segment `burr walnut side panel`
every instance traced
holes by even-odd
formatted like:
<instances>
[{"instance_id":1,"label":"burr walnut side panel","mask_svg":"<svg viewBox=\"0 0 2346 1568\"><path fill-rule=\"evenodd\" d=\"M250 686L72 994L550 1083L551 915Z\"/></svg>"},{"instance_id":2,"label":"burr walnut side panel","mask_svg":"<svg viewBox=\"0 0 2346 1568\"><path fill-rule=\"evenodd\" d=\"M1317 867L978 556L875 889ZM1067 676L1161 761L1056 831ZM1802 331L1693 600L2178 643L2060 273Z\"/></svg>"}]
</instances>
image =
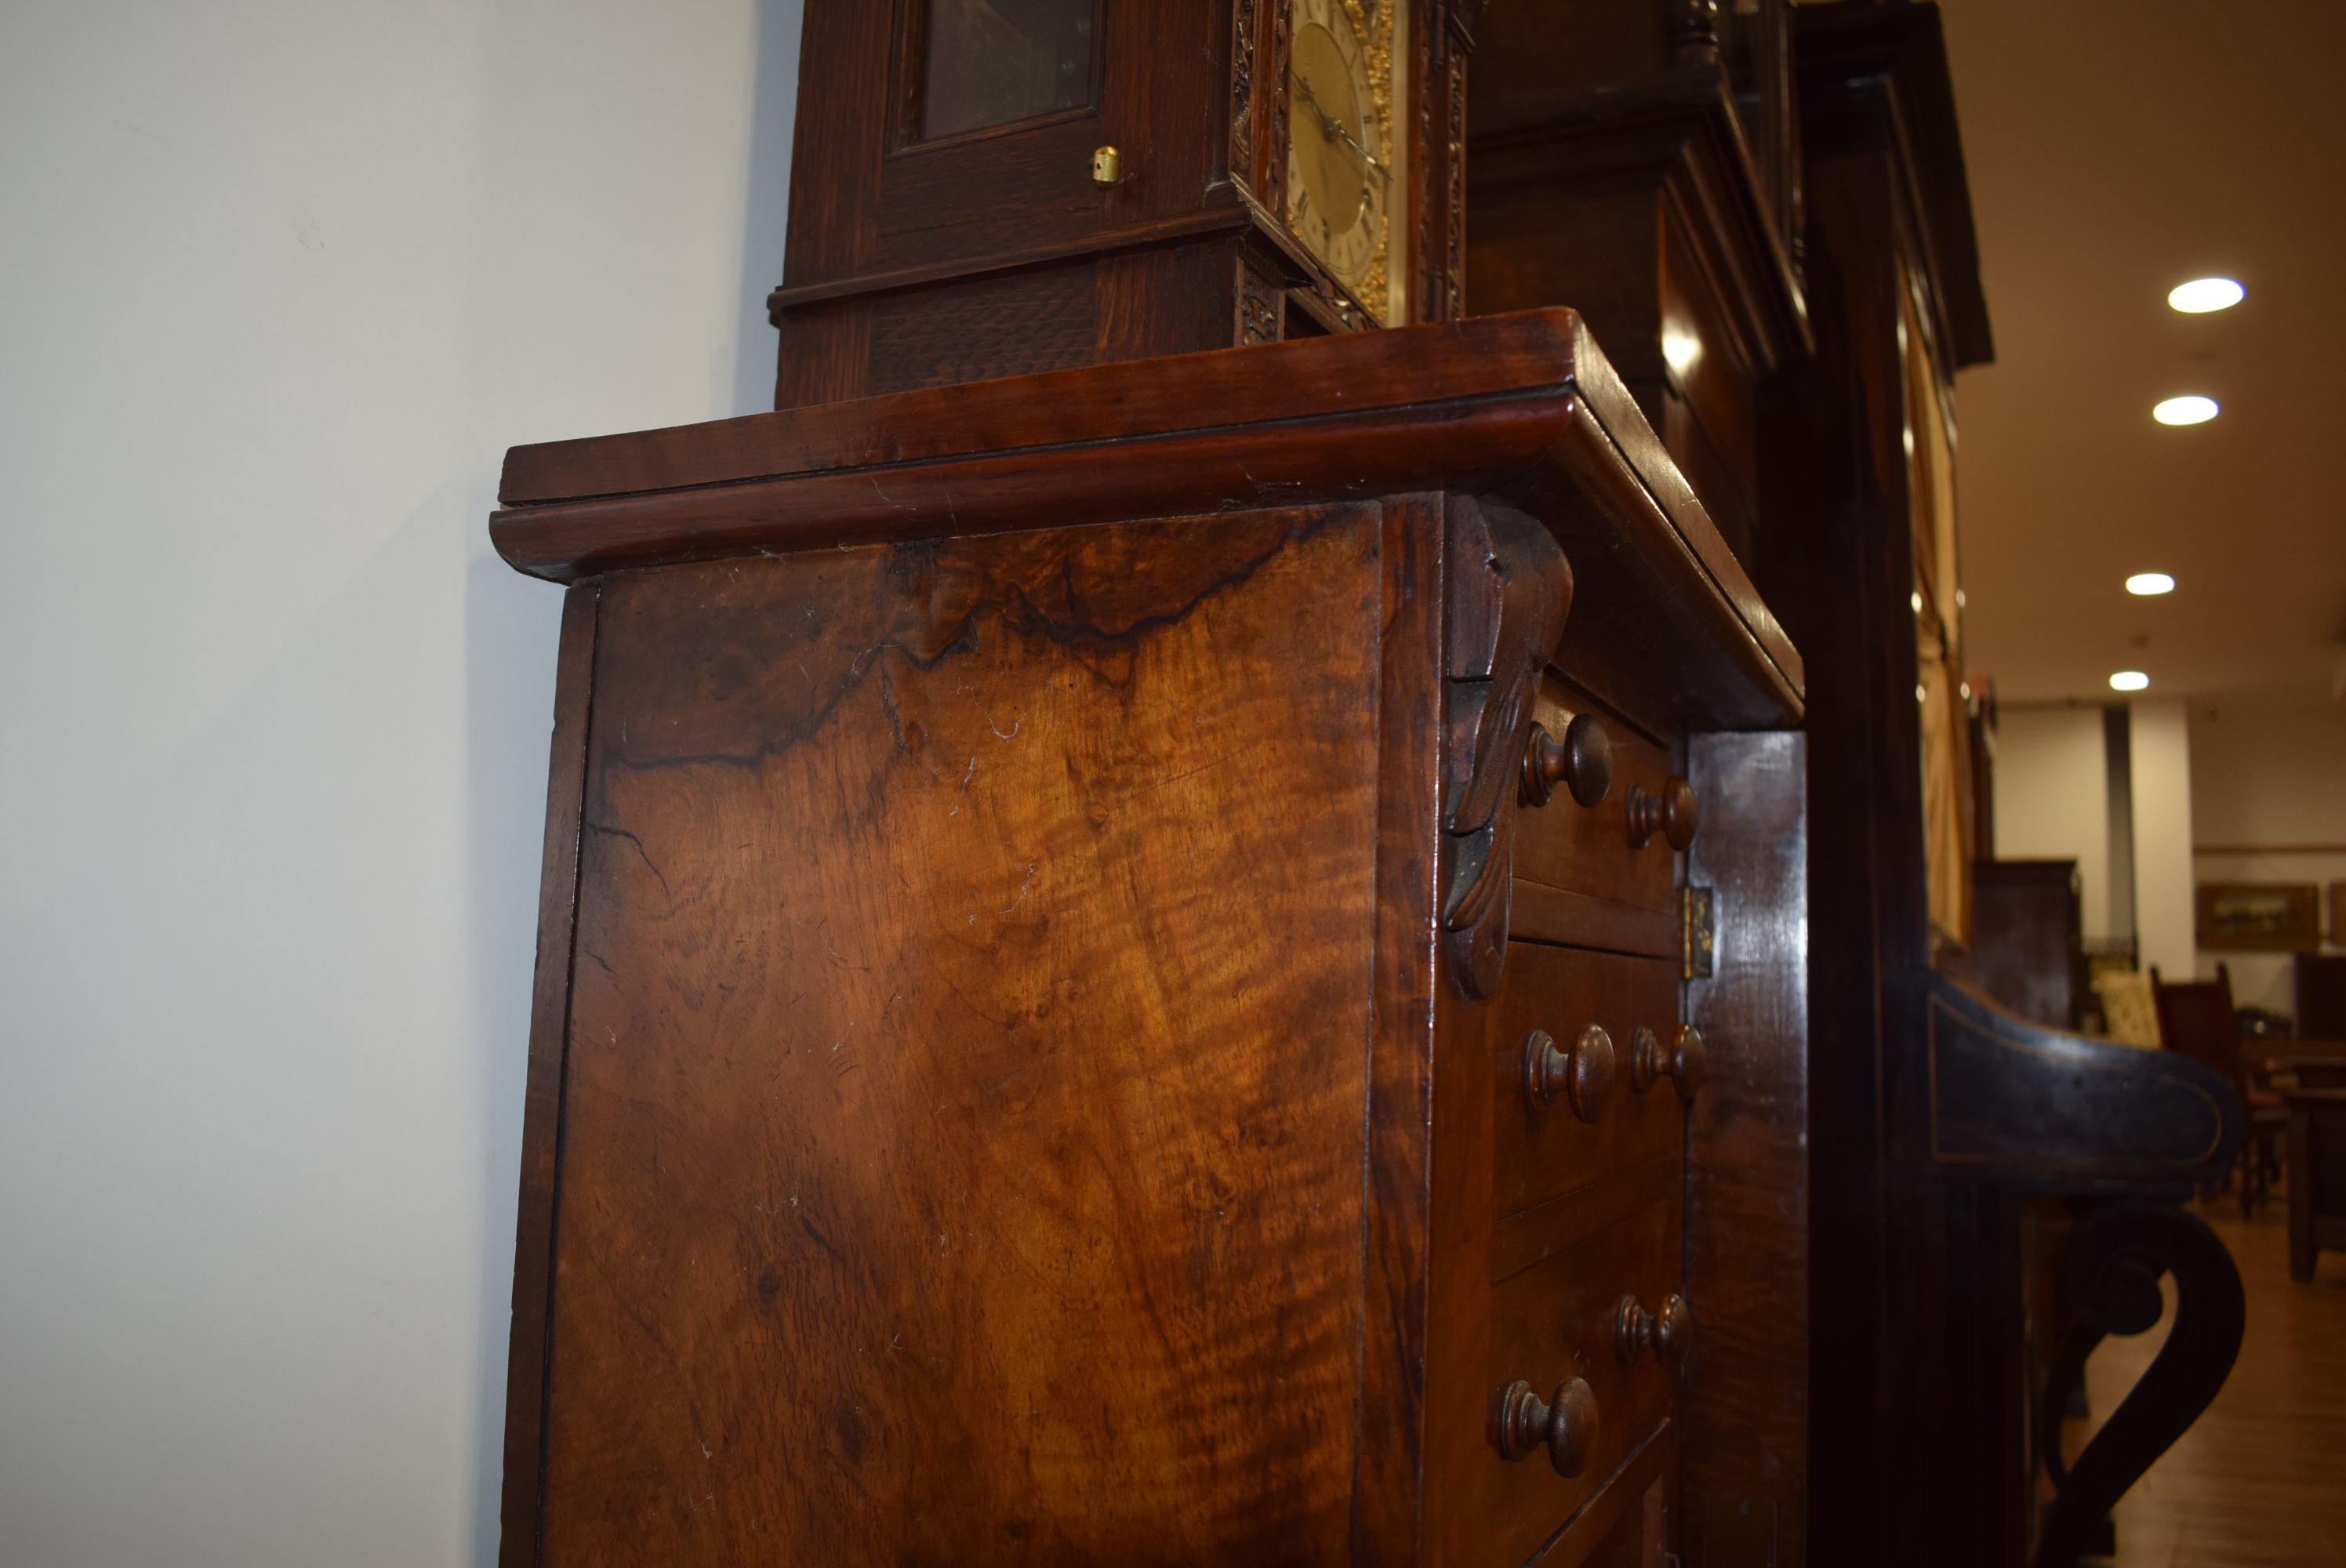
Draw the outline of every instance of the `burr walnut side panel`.
<instances>
[{"instance_id":1,"label":"burr walnut side panel","mask_svg":"<svg viewBox=\"0 0 2346 1568\"><path fill-rule=\"evenodd\" d=\"M1363 1125L1370 1055L1382 571L1379 508L1362 504L811 553L623 573L604 586L581 850L576 974L563 1116L545 1481L547 1563L1336 1562L1349 1559L1362 1331Z\"/></svg>"}]
</instances>

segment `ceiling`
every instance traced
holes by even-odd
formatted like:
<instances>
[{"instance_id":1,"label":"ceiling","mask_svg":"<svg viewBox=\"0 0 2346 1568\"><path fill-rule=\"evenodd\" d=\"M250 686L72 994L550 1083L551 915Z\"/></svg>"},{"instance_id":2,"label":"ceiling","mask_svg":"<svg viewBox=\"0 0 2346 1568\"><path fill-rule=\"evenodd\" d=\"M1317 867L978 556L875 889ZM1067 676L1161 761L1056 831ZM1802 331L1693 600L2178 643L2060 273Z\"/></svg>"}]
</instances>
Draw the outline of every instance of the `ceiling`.
<instances>
[{"instance_id":1,"label":"ceiling","mask_svg":"<svg viewBox=\"0 0 2346 1568\"><path fill-rule=\"evenodd\" d=\"M2147 695L2346 707L2346 6L2261 0L1944 0L1944 20L1998 360L1959 376L1956 399L1969 667L1992 677L2001 700L2111 699L2110 672L2139 668L2152 677ZM2245 283L2246 301L2224 312L2186 317L2164 303L2171 285L2213 272ZM2150 419L2153 403L2178 392L2213 396L2223 412L2209 424L2169 429ZM2179 586L2161 599L2128 596L2126 575L2169 572Z\"/></svg>"}]
</instances>

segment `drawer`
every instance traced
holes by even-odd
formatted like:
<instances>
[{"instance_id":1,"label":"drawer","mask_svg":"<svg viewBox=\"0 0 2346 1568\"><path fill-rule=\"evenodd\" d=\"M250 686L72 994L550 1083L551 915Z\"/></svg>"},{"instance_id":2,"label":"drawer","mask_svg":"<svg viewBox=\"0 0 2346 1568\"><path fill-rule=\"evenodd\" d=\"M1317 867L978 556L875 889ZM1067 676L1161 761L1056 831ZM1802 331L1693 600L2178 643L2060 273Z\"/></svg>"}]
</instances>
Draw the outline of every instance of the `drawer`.
<instances>
[{"instance_id":1,"label":"drawer","mask_svg":"<svg viewBox=\"0 0 2346 1568\"><path fill-rule=\"evenodd\" d=\"M1640 845L1633 844L1629 802L1636 792L1659 799L1678 771L1669 752L1632 730L1625 721L1597 708L1551 676L1544 678L1533 717L1553 737L1562 740L1575 715L1586 710L1603 726L1610 744L1610 790L1595 807L1583 807L1560 783L1544 804L1525 803L1516 814L1514 872L1517 878L1652 912L1675 912L1676 854L1665 833L1655 831Z\"/></svg>"},{"instance_id":2,"label":"drawer","mask_svg":"<svg viewBox=\"0 0 2346 1568\"><path fill-rule=\"evenodd\" d=\"M1668 1426L1657 1431L1601 1492L1527 1568L1662 1568L1679 1560L1666 1554L1671 1543L1670 1515L1674 1493L1677 1433Z\"/></svg>"},{"instance_id":3,"label":"drawer","mask_svg":"<svg viewBox=\"0 0 2346 1568\"><path fill-rule=\"evenodd\" d=\"M1684 1145L1687 1100L1670 1076L1655 1077L1641 1091L1635 1068L1639 1029L1647 1029L1665 1054L1677 1044L1680 971L1673 961L1517 942L1511 945L1491 1035L1494 1166L1493 1214L1502 1217L1585 1185L1609 1172L1658 1161L1679 1162ZM1548 1077L1551 1098L1538 1104L1526 1075L1527 1044L1540 1031L1575 1070ZM1593 1086L1591 1055L1605 1047L1582 1041L1591 1024L1604 1031L1612 1061L1609 1089L1576 1102L1574 1085Z\"/></svg>"},{"instance_id":4,"label":"drawer","mask_svg":"<svg viewBox=\"0 0 2346 1568\"><path fill-rule=\"evenodd\" d=\"M1585 1381L1596 1411L1595 1432L1578 1474L1559 1475L1544 1444L1519 1459L1505 1459L1486 1432L1489 1563L1517 1565L1545 1550L1550 1561L1574 1561L1582 1553L1557 1545L1592 1547L1616 1529L1622 1508L1648 1487L1674 1436L1675 1391L1690 1322L1681 1318L1673 1362L1666 1362L1652 1338L1624 1355L1617 1326L1622 1298L1633 1298L1641 1312L1655 1313L1681 1288L1681 1207L1675 1194L1603 1227L1494 1288L1486 1396L1495 1411L1510 1385L1520 1380L1545 1403L1572 1377Z\"/></svg>"}]
</instances>

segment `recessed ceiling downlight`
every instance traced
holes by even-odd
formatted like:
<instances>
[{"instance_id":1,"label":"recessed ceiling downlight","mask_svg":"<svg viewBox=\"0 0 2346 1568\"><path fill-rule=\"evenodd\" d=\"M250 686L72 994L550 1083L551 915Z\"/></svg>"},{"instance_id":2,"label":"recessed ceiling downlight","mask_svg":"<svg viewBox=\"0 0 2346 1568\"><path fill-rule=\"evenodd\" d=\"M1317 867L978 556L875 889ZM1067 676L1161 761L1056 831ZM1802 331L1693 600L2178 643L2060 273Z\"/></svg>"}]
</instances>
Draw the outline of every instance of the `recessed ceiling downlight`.
<instances>
[{"instance_id":1,"label":"recessed ceiling downlight","mask_svg":"<svg viewBox=\"0 0 2346 1568\"><path fill-rule=\"evenodd\" d=\"M2113 673L2109 677L2109 685L2114 690L2129 692L2146 690L2150 683L2147 676L2145 672L2129 670Z\"/></svg>"},{"instance_id":2,"label":"recessed ceiling downlight","mask_svg":"<svg viewBox=\"0 0 2346 1568\"><path fill-rule=\"evenodd\" d=\"M2172 592L2176 585L2174 578L2166 573L2147 572L2130 575L2125 582L2126 590L2131 595L2141 596L2159 596Z\"/></svg>"},{"instance_id":3,"label":"recessed ceiling downlight","mask_svg":"<svg viewBox=\"0 0 2346 1568\"><path fill-rule=\"evenodd\" d=\"M2187 313L2206 313L2227 309L2239 302L2246 295L2243 286L2232 279L2221 277L2206 277L2182 283L2170 290L2167 300L2175 311Z\"/></svg>"},{"instance_id":4,"label":"recessed ceiling downlight","mask_svg":"<svg viewBox=\"0 0 2346 1568\"><path fill-rule=\"evenodd\" d=\"M2154 418L2163 424L2177 426L2198 424L2212 420L2219 412L2218 405L2213 399L2198 395L2185 395L2167 399L2155 405L2153 412Z\"/></svg>"}]
</instances>

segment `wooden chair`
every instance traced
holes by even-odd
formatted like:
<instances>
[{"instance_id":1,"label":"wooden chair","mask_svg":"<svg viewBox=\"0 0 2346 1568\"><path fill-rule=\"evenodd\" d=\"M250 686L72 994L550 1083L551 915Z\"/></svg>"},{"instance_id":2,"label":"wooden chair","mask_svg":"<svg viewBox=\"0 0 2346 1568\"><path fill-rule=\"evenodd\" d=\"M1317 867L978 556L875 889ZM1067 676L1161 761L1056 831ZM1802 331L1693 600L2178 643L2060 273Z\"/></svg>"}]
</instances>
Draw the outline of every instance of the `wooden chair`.
<instances>
[{"instance_id":1,"label":"wooden chair","mask_svg":"<svg viewBox=\"0 0 2346 1568\"><path fill-rule=\"evenodd\" d=\"M2232 1083L2249 1113L2249 1135L2242 1148L2239 1170L2239 1201L2244 1217L2268 1197L2272 1183L2280 1175L2276 1140L2287 1127L2288 1113L2280 1095L2250 1084L2235 1014L2227 966L2219 963L2213 982L2163 982L2155 965L2149 973L2162 1045L2218 1070Z\"/></svg>"}]
</instances>

